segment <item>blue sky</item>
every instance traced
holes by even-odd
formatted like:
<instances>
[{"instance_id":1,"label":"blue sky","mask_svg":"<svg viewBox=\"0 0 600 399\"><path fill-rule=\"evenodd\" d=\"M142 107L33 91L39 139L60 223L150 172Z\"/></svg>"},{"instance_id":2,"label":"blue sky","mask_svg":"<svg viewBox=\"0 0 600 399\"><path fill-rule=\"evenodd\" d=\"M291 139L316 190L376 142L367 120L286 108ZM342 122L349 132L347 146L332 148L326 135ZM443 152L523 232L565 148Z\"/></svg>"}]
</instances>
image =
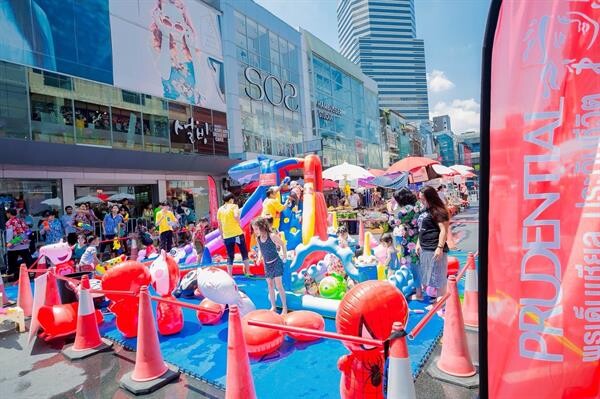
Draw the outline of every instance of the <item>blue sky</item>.
<instances>
[{"instance_id":1,"label":"blue sky","mask_svg":"<svg viewBox=\"0 0 600 399\"><path fill-rule=\"evenodd\" d=\"M467 130L479 130L480 75L481 49L489 5L489 0L415 0L417 28L417 37L425 40L426 58L429 86L430 115L450 114L452 120L453 129L457 134ZM293 27L301 26L320 38L335 49L339 49L337 30L336 0L254 0Z\"/></svg>"}]
</instances>

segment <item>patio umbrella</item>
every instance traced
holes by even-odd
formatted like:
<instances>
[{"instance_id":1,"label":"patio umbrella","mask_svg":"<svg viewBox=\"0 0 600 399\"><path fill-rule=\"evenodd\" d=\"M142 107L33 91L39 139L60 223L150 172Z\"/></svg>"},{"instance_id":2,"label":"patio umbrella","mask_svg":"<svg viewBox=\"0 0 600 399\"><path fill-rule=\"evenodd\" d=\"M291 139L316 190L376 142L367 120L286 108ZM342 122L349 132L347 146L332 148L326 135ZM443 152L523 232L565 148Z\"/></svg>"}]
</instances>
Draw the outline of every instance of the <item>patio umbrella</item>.
<instances>
[{"instance_id":1,"label":"patio umbrella","mask_svg":"<svg viewBox=\"0 0 600 399\"><path fill-rule=\"evenodd\" d=\"M370 177L373 177L373 174L361 167L345 162L341 164L330 168L326 170L321 174L324 179L328 179L336 181L347 180L353 180Z\"/></svg>"},{"instance_id":2,"label":"patio umbrella","mask_svg":"<svg viewBox=\"0 0 600 399\"><path fill-rule=\"evenodd\" d=\"M42 204L52 207L56 207L58 208L62 207L62 202L61 198L55 197L57 198L52 198L41 201L41 205Z\"/></svg>"},{"instance_id":3,"label":"patio umbrella","mask_svg":"<svg viewBox=\"0 0 600 399\"><path fill-rule=\"evenodd\" d=\"M87 202L96 204L105 202L101 199L95 196L87 195L89 196L84 196L79 198L75 200L75 204L87 203L89 203Z\"/></svg>"},{"instance_id":4,"label":"patio umbrella","mask_svg":"<svg viewBox=\"0 0 600 399\"><path fill-rule=\"evenodd\" d=\"M396 172L409 172L413 170L418 168L425 167L435 164L439 164L439 162L435 160L429 158L421 157L407 157L395 163L387 169L386 174L390 174Z\"/></svg>"},{"instance_id":5,"label":"patio umbrella","mask_svg":"<svg viewBox=\"0 0 600 399\"><path fill-rule=\"evenodd\" d=\"M451 176L459 174L457 171L443 165L439 164L435 164L431 165L432 169L438 174L442 176Z\"/></svg>"},{"instance_id":6,"label":"patio umbrella","mask_svg":"<svg viewBox=\"0 0 600 399\"><path fill-rule=\"evenodd\" d=\"M376 177L385 175L386 173L386 171L385 170L377 169L368 169L368 171Z\"/></svg>"},{"instance_id":7,"label":"patio umbrella","mask_svg":"<svg viewBox=\"0 0 600 399\"><path fill-rule=\"evenodd\" d=\"M450 166L450 169L452 169L462 174L464 172L470 172L474 171L474 168L470 166L463 165L457 164L458 165L454 165Z\"/></svg>"},{"instance_id":8,"label":"patio umbrella","mask_svg":"<svg viewBox=\"0 0 600 399\"><path fill-rule=\"evenodd\" d=\"M333 190L339 187L339 184L336 182L332 180L328 179L324 179L323 182L323 188L326 190Z\"/></svg>"},{"instance_id":9,"label":"patio umbrella","mask_svg":"<svg viewBox=\"0 0 600 399\"><path fill-rule=\"evenodd\" d=\"M107 198L108 201L113 201L117 202L122 201L126 199L131 201L135 201L135 196L127 193L117 193Z\"/></svg>"}]
</instances>

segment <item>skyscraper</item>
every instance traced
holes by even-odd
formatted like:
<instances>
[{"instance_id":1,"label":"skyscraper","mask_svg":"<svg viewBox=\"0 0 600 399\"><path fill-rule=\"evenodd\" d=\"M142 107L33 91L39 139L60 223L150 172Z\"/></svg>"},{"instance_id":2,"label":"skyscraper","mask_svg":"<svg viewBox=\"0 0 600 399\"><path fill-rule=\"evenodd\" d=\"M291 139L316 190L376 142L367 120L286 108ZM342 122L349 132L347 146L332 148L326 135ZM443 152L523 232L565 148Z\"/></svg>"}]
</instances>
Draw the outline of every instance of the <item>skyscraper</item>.
<instances>
[{"instance_id":1,"label":"skyscraper","mask_svg":"<svg viewBox=\"0 0 600 399\"><path fill-rule=\"evenodd\" d=\"M363 72L378 83L379 93L379 106L399 112L409 120L416 121L429 119L424 43L421 39L416 39L416 30L414 0L339 0L337 8L338 20L338 32L342 54L360 66Z\"/></svg>"}]
</instances>

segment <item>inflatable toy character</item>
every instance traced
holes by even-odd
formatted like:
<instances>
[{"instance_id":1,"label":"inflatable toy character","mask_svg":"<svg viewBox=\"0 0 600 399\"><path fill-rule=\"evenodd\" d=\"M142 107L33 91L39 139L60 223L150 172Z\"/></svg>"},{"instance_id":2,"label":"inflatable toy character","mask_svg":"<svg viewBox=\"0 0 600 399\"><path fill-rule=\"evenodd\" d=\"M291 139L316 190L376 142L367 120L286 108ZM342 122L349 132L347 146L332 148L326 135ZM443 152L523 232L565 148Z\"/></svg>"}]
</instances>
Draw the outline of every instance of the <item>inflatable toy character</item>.
<instances>
[{"instance_id":1,"label":"inflatable toy character","mask_svg":"<svg viewBox=\"0 0 600 399\"><path fill-rule=\"evenodd\" d=\"M400 321L405 325L408 317L408 306L405 298L400 291L386 281L367 281L357 285L345 295L339 306L336 318L336 327L338 333L351 335L381 340L385 340L391 335L393 322ZM384 352L382 347L343 342L350 354L342 356L338 362L338 367L342 373L340 384L340 395L342 399L383 399Z\"/></svg>"},{"instance_id":2,"label":"inflatable toy character","mask_svg":"<svg viewBox=\"0 0 600 399\"><path fill-rule=\"evenodd\" d=\"M71 335L76 332L78 308L78 303L59 304L51 306L45 305L39 308L37 317L39 324L43 331L38 336L46 341ZM104 319L100 310L95 310L96 319L98 324L102 323Z\"/></svg>"},{"instance_id":3,"label":"inflatable toy character","mask_svg":"<svg viewBox=\"0 0 600 399\"><path fill-rule=\"evenodd\" d=\"M74 263L71 259L72 255L72 250L68 243L61 240L58 243L46 245L40 248L38 257L40 260L38 264L40 269L45 269L48 261L56 267L56 274L61 275L71 274L75 272L75 267Z\"/></svg>"},{"instance_id":4,"label":"inflatable toy character","mask_svg":"<svg viewBox=\"0 0 600 399\"><path fill-rule=\"evenodd\" d=\"M151 282L151 277L150 272L144 264L136 261L127 261L110 268L102 277L102 286L104 290L125 291L132 291L138 294L141 286L148 286ZM134 297L112 294L105 295L112 301L108 309L115 314L116 326L119 331L127 338L137 337L138 305L138 298Z\"/></svg>"},{"instance_id":5,"label":"inflatable toy character","mask_svg":"<svg viewBox=\"0 0 600 399\"><path fill-rule=\"evenodd\" d=\"M198 269L193 269L186 273L181 279L176 289L173 291L173 295L177 298L181 297L188 298L192 298L196 297L195 291L198 287L197 278Z\"/></svg>"},{"instance_id":6,"label":"inflatable toy character","mask_svg":"<svg viewBox=\"0 0 600 399\"><path fill-rule=\"evenodd\" d=\"M226 272L216 267L198 268L197 274L198 288L205 297L216 303L226 305L230 305L234 304L239 306L240 314L244 315L256 308L250 298L241 292L232 277Z\"/></svg>"},{"instance_id":7,"label":"inflatable toy character","mask_svg":"<svg viewBox=\"0 0 600 399\"><path fill-rule=\"evenodd\" d=\"M121 255L101 263L96 266L96 271L99 275L103 275L109 268L114 267L114 266L127 260L127 256L125 255Z\"/></svg>"},{"instance_id":8,"label":"inflatable toy character","mask_svg":"<svg viewBox=\"0 0 600 399\"><path fill-rule=\"evenodd\" d=\"M319 292L322 297L330 299L342 299L346 291L346 287L344 278L341 275L334 274L326 277L319 283Z\"/></svg>"},{"instance_id":9,"label":"inflatable toy character","mask_svg":"<svg viewBox=\"0 0 600 399\"><path fill-rule=\"evenodd\" d=\"M171 292L177 288L180 276L179 272L179 268L176 262L172 257L168 255L162 250L159 256L150 266L150 273L154 289L162 298L171 299L176 299L172 296ZM181 331L184 325L183 320L183 313L181 307L174 304L159 302L157 305L157 323L159 332L163 335L170 335L175 334Z\"/></svg>"},{"instance_id":10,"label":"inflatable toy character","mask_svg":"<svg viewBox=\"0 0 600 399\"><path fill-rule=\"evenodd\" d=\"M402 265L399 270L396 270L393 274L388 280L389 282L401 291L404 296L408 296L412 294L415 288L414 276L411 271L406 265Z\"/></svg>"}]
</instances>

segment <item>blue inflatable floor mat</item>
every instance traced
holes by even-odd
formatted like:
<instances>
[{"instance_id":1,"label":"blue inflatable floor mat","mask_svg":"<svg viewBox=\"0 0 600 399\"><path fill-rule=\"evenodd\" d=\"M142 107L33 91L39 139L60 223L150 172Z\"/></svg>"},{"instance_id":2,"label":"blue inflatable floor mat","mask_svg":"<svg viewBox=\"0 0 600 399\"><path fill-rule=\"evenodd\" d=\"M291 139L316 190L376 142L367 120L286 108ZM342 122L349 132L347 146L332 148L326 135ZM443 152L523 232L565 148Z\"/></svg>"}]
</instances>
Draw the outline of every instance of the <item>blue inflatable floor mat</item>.
<instances>
[{"instance_id":1,"label":"blue inflatable floor mat","mask_svg":"<svg viewBox=\"0 0 600 399\"><path fill-rule=\"evenodd\" d=\"M251 360L251 368L257 394L261 398L338 398L340 374L337 364L339 358L349 352L340 341L322 339L313 343L301 344L287 338L278 352L265 356L262 360ZM165 361L180 368L182 372L224 389L226 378L227 336L227 313L220 324L212 326L202 325L198 321L194 310L184 309L184 328L179 334L159 337L161 350ZM407 341L413 375L417 376L441 336L443 325L443 319L435 315L416 339ZM236 277L240 289L250 296L258 308L268 308L267 288L265 280ZM129 349L136 350L136 339L125 339L116 328L112 314L106 313L105 322L101 327L101 334ZM407 330L408 332L420 321L424 314L410 312ZM427 303L414 301L409 301L410 310L425 310ZM335 331L335 320L326 318L325 329L329 331ZM466 259L466 253L452 252L464 266ZM16 298L16 287L7 287L8 297ZM185 300L197 304L198 300ZM460 291L463 284L459 283Z\"/></svg>"}]
</instances>

